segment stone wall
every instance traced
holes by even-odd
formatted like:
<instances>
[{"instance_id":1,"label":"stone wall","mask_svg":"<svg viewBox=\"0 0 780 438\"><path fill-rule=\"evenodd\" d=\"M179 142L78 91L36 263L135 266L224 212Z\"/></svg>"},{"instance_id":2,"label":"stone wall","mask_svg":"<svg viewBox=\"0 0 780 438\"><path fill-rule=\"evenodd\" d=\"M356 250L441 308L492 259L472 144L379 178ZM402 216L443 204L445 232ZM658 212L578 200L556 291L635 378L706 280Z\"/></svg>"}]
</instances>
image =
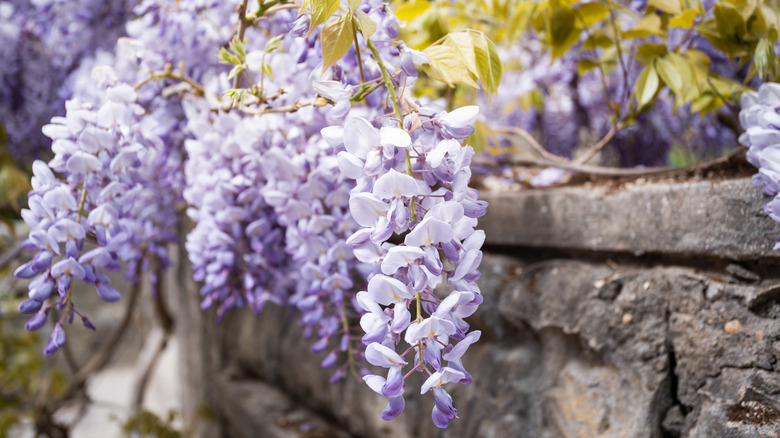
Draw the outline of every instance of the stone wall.
<instances>
[{"instance_id":1,"label":"stone wall","mask_svg":"<svg viewBox=\"0 0 780 438\"><path fill-rule=\"evenodd\" d=\"M776 370L780 347L780 253L771 249L780 229L761 209L766 199L745 179L712 182L634 184L621 187L579 187L484 195L491 204L481 224L488 234L481 283L485 302L469 322L484 333L479 343L472 346L463 363L475 378L470 386L454 385L451 393L461 416L444 432L430 423L431 395L409 397L404 414L388 423L378 417L386 401L355 380L329 386L329 373L319 368L322 357L311 354L294 321L282 309L269 308L259 317L238 311L221 326L213 326L213 315L198 311L196 289L183 270L179 275L185 308L179 320L185 359L185 385L191 392L185 401L185 416L196 419L203 406L210 406L214 421L199 421L201 436L262 437L655 437L780 437L780 376Z\"/></svg>"}]
</instances>

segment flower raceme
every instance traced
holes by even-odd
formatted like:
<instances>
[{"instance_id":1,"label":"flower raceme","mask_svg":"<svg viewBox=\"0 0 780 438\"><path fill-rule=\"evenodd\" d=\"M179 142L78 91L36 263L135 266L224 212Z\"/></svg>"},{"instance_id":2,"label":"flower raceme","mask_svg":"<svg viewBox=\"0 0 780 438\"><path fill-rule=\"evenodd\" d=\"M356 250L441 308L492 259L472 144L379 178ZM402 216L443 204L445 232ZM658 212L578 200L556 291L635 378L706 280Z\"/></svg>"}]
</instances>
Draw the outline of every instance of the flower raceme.
<instances>
[{"instance_id":1,"label":"flower raceme","mask_svg":"<svg viewBox=\"0 0 780 438\"><path fill-rule=\"evenodd\" d=\"M105 273L125 269L126 276L136 282L152 267L167 267L166 245L176 242L181 200L193 225L184 242L195 280L201 283L202 308L215 307L218 321L232 308L247 307L258 313L270 303L294 309L315 354L322 354L321 367L334 369L332 383L360 370L369 388L389 399L382 417L388 421L403 412L407 376L416 370L427 378L421 392L433 392L432 418L437 427L446 427L457 414L445 385L472 381L460 358L479 335L465 321L482 301L477 282L484 233L474 229L487 206L469 186L473 148L462 145L479 113L475 105L443 112L441 102L420 102L411 97L419 65L430 60L397 40L399 22L387 6L379 1L348 2L350 19L342 8L330 22L359 23L361 33L339 61L323 71L323 36L317 14L280 7L245 28L240 44L219 23L235 24L234 6L226 2L147 1L138 3L114 54L106 57L110 66L98 66L88 80L86 67L75 73L76 95L67 104L67 114L43 128L52 141L53 160L35 163L28 208L21 214L31 230L24 247L37 252L15 274L30 279L29 296L19 310L32 315L25 328L38 331L53 315L57 315L45 353L52 354L64 345L66 324L79 315L84 326L95 329L74 303L84 282L106 303L123 299ZM215 56L228 45L232 49L219 58L237 63L230 74ZM381 375L370 373L368 365L386 369Z\"/></svg>"},{"instance_id":2,"label":"flower raceme","mask_svg":"<svg viewBox=\"0 0 780 438\"><path fill-rule=\"evenodd\" d=\"M780 222L780 200L777 195L780 191L780 84L774 83L764 83L757 92L746 92L742 94L741 103L740 122L745 131L739 138L740 143L748 147L747 158L749 162L759 169L758 173L753 176L754 185L762 188L764 193L775 197L763 207L766 212L775 222ZM774 248L780 250L780 237Z\"/></svg>"},{"instance_id":3,"label":"flower raceme","mask_svg":"<svg viewBox=\"0 0 780 438\"><path fill-rule=\"evenodd\" d=\"M403 395L406 377L416 370L429 377L421 392L434 391L435 404L431 415L437 427L446 427L457 413L443 385L452 382L467 384L472 379L459 361L467 347L479 338L479 331L468 333L469 325L462 319L472 315L482 298L476 284L484 233L475 229L476 218L484 214L486 205L467 184L471 175L469 164L474 151L458 141L472 133L467 124L476 118L476 107L466 107L449 113L439 112L418 121L420 129L412 131L390 125L377 127L362 117L349 118L343 129L343 150L338 153L339 166L343 174L357 180L349 201L350 212L360 227L347 241L356 248L355 255L365 263L375 265L365 291L358 293L356 298L364 313L360 320L368 363L387 369L387 376L369 374L363 378L371 389L389 399L382 416L386 420L399 415L404 409ZM399 354L396 349L402 341L409 347ZM451 290L442 300L443 290Z\"/></svg>"}]
</instances>

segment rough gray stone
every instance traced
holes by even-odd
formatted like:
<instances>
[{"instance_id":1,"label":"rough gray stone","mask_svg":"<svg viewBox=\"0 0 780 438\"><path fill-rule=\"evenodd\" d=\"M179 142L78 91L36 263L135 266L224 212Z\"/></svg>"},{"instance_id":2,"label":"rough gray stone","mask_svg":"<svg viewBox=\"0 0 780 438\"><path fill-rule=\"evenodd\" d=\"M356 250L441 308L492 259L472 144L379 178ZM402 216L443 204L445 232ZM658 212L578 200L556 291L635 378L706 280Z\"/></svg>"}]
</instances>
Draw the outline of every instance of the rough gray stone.
<instances>
[{"instance_id":1,"label":"rough gray stone","mask_svg":"<svg viewBox=\"0 0 780 438\"><path fill-rule=\"evenodd\" d=\"M448 387L461 416L445 431L437 430L430 422L431 395L412 394L411 388L419 387L420 376L412 376L405 413L390 423L379 419L386 400L367 389L362 381L351 378L337 385L329 385L330 371L319 367L323 355L313 355L291 315L270 305L259 318L247 312L231 314L225 327L214 328L211 315L198 313L195 289L189 280L183 280L188 322L179 328L193 340L185 346L190 361L202 361L187 371L189 385L195 387L190 405L207 402L230 431L236 420L252 418L251 410L239 403L222 403L217 400L233 382L213 379L228 368L238 370L241 383L251 380L282 390L290 403L334 421L338 428L358 437L561 437L711 438L780 436L780 384L777 368L780 352L780 288L776 271L780 258L770 249L780 229L762 213L763 198L746 179L732 181L641 185L615 189L569 188L490 196L492 203L484 225L489 242L509 253L512 246L522 247L522 258L485 254L480 284L486 300L469 322L485 334L464 359L464 365L475 376L472 385ZM532 254L534 248L567 252L572 259L550 259ZM722 260L696 271L689 259ZM654 253L653 265L628 255ZM620 264L600 260L620 252Z\"/></svg>"},{"instance_id":2,"label":"rough gray stone","mask_svg":"<svg viewBox=\"0 0 780 438\"><path fill-rule=\"evenodd\" d=\"M516 193L483 193L482 197L489 202L488 214L480 220L480 227L486 230L487 243L491 245L573 249L603 252L626 252L638 255L648 253L713 256L735 260L751 260L759 257L777 259L780 253L771 250L780 230L780 226L768 218L761 207L769 200L746 178L731 180L678 183L631 184L619 189L608 187L568 187L544 190L532 190Z\"/></svg>"},{"instance_id":3,"label":"rough gray stone","mask_svg":"<svg viewBox=\"0 0 780 438\"><path fill-rule=\"evenodd\" d=\"M301 406L280 390L256 380L232 380L226 375L220 375L216 387L216 400L226 418L229 436L236 438L350 438L349 434L331 424L316 414Z\"/></svg>"}]
</instances>

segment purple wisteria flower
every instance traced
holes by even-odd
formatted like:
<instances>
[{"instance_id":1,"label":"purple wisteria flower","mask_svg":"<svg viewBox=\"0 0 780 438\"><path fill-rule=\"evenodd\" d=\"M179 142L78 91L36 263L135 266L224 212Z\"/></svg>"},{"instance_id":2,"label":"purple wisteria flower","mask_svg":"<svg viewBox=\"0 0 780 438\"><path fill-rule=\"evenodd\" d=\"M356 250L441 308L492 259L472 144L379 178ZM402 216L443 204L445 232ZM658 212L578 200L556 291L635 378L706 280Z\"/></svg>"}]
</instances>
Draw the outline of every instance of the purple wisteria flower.
<instances>
[{"instance_id":1,"label":"purple wisteria flower","mask_svg":"<svg viewBox=\"0 0 780 438\"><path fill-rule=\"evenodd\" d=\"M775 222L780 222L780 201L777 196L780 191L780 84L774 83L764 83L757 92L746 92L742 94L741 101L742 109L740 113L740 122L745 131L739 138L740 143L748 147L747 160L759 169L758 173L752 177L754 185L761 188L766 195L775 197L763 207L765 211ZM773 249L780 249L780 239Z\"/></svg>"}]
</instances>

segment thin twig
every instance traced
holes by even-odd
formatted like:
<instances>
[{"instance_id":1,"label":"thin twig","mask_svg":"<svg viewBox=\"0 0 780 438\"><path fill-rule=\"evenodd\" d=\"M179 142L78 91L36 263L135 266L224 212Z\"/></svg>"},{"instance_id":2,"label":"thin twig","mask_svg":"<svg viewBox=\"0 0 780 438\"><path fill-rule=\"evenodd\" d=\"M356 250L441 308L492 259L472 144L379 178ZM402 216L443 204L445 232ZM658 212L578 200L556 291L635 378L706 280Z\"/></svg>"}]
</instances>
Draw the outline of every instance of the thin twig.
<instances>
[{"instance_id":1,"label":"thin twig","mask_svg":"<svg viewBox=\"0 0 780 438\"><path fill-rule=\"evenodd\" d=\"M13 246L4 252L0 256L0 269L4 268L10 263L15 260L22 250L22 241L15 241Z\"/></svg>"},{"instance_id":2,"label":"thin twig","mask_svg":"<svg viewBox=\"0 0 780 438\"><path fill-rule=\"evenodd\" d=\"M581 156L574 161L578 164L585 164L589 161L607 145L614 137L617 131L621 128L620 124L613 124L608 132L600 140Z\"/></svg>"},{"instance_id":3,"label":"thin twig","mask_svg":"<svg viewBox=\"0 0 780 438\"><path fill-rule=\"evenodd\" d=\"M240 43L243 43L246 29L251 23L247 20L246 9L247 11L248 0L243 0L238 10L239 28L237 34L237 38ZM240 82L240 75L236 75L235 79L234 77L233 88L235 89L239 88Z\"/></svg>"},{"instance_id":4,"label":"thin twig","mask_svg":"<svg viewBox=\"0 0 780 438\"><path fill-rule=\"evenodd\" d=\"M109 339L101 351L96 355L92 356L88 362L78 371L58 403L67 402L76 393L82 389L89 378L95 373L103 368L110 360L116 351L122 337L123 337L129 326L140 295L141 283L139 280L131 289L129 299L122 319L119 324L112 333ZM140 274L141 263L138 263L138 268L136 274Z\"/></svg>"},{"instance_id":5,"label":"thin twig","mask_svg":"<svg viewBox=\"0 0 780 438\"><path fill-rule=\"evenodd\" d=\"M707 15L712 11L713 11L716 5L716 2L706 10L703 15L698 16L692 26L688 28L686 33L675 48L671 52L679 52L680 50L687 41L690 36L691 36L694 29L701 25Z\"/></svg>"},{"instance_id":6,"label":"thin twig","mask_svg":"<svg viewBox=\"0 0 780 438\"><path fill-rule=\"evenodd\" d=\"M146 345L139 360L142 370L136 380L132 403L131 402L133 413L139 413L142 407L149 381L159 360L167 346L170 335L170 331L163 329L156 328L147 338Z\"/></svg>"},{"instance_id":7,"label":"thin twig","mask_svg":"<svg viewBox=\"0 0 780 438\"><path fill-rule=\"evenodd\" d=\"M250 115L259 115L277 113L293 113L304 107L311 106L319 107L327 104L328 100L318 95L317 97L300 101L297 101L291 104L277 107L273 107L265 104L255 108L248 108L244 106L220 108L221 110L228 111L233 108Z\"/></svg>"},{"instance_id":8,"label":"thin twig","mask_svg":"<svg viewBox=\"0 0 780 438\"><path fill-rule=\"evenodd\" d=\"M739 160L740 156L744 156L745 151L741 148L729 155L715 159L691 167L677 168L668 166L660 167L649 167L619 168L589 165L566 162L562 163L544 159L533 159L513 156L499 162L503 164L537 167L555 167L571 171L575 173L603 176L620 177L631 177L656 176L666 174L670 176L703 171L734 160ZM490 160L479 157L475 157L472 161L476 164L491 165L496 164L496 160Z\"/></svg>"},{"instance_id":9,"label":"thin twig","mask_svg":"<svg viewBox=\"0 0 780 438\"><path fill-rule=\"evenodd\" d=\"M616 23L615 13L613 8L609 8L609 12L611 25L615 38L615 45L619 63L622 69L624 86L624 97L621 101L620 107L622 108L623 102L627 102L629 97L629 87L628 72L623 58L622 47L619 30Z\"/></svg>"},{"instance_id":10,"label":"thin twig","mask_svg":"<svg viewBox=\"0 0 780 438\"><path fill-rule=\"evenodd\" d=\"M518 127L502 127L494 129L495 132L500 133L513 134L518 136L525 140L538 154L544 158L553 162L568 163L569 161L565 158L551 153L544 148L529 132L522 128Z\"/></svg>"}]
</instances>

